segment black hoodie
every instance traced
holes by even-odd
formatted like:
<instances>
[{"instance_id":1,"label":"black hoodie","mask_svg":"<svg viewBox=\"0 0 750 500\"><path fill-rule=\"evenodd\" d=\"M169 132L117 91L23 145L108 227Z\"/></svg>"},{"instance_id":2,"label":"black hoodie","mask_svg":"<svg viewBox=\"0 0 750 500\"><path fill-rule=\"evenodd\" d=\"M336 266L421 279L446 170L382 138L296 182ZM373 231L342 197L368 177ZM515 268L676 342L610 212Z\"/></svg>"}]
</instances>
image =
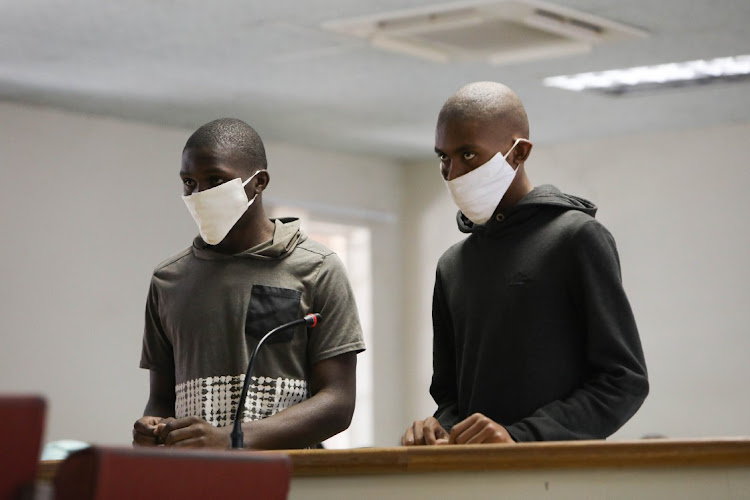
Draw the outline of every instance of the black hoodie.
<instances>
[{"instance_id":1,"label":"black hoodie","mask_svg":"<svg viewBox=\"0 0 750 500\"><path fill-rule=\"evenodd\" d=\"M586 200L561 193L552 186L539 186L503 214L498 212L483 226L474 225L458 212L458 228L471 236L448 249L438 263L433 302L434 347L433 358L434 372L430 392L439 406L435 415L446 430L477 411L504 426L516 441L587 439L604 438L616 431L639 409L648 392L646 368L637 328L621 282L619 260L613 236L593 218L597 208Z\"/></svg>"}]
</instances>

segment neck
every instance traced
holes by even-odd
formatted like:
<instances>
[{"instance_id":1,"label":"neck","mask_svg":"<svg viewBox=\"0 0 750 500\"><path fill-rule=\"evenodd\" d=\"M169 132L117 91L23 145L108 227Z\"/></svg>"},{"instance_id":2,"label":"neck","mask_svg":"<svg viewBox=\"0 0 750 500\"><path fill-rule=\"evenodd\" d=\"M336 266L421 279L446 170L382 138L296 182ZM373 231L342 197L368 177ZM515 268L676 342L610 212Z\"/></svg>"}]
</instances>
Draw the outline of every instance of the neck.
<instances>
[{"instance_id":1,"label":"neck","mask_svg":"<svg viewBox=\"0 0 750 500\"><path fill-rule=\"evenodd\" d=\"M213 247L214 250L222 253L231 255L243 252L273 238L275 224L267 218L259 198L248 210L222 241Z\"/></svg>"},{"instance_id":2,"label":"neck","mask_svg":"<svg viewBox=\"0 0 750 500\"><path fill-rule=\"evenodd\" d=\"M512 207L533 190L533 186L526 174L523 164L519 164L516 176L508 190L501 200L498 206L498 212L504 212Z\"/></svg>"}]
</instances>

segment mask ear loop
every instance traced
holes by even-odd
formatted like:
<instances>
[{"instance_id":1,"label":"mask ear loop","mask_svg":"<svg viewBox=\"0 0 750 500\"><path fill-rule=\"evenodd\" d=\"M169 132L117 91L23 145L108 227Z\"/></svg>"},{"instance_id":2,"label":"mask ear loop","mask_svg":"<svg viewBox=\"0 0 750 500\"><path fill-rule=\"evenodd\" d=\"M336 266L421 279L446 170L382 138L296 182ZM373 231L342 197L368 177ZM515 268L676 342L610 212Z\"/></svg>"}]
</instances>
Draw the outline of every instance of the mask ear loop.
<instances>
[{"instance_id":1,"label":"mask ear loop","mask_svg":"<svg viewBox=\"0 0 750 500\"><path fill-rule=\"evenodd\" d=\"M258 170L250 176L247 180L242 183L243 188L259 173L263 171L265 171L265 169L262 169ZM258 195L258 193L256 193L246 206L247 207L251 206L254 202Z\"/></svg>"},{"instance_id":2,"label":"mask ear loop","mask_svg":"<svg viewBox=\"0 0 750 500\"><path fill-rule=\"evenodd\" d=\"M507 157L509 156L512 151L517 145L520 141L531 142L527 139L523 138L517 138L514 143L513 145L505 155L503 158L507 161ZM515 168L514 170L517 170L520 165L520 162Z\"/></svg>"},{"instance_id":3,"label":"mask ear loop","mask_svg":"<svg viewBox=\"0 0 750 500\"><path fill-rule=\"evenodd\" d=\"M263 171L266 171L263 169L259 169L261 170L258 170L250 176L247 180L242 183L243 187L247 185L256 175Z\"/></svg>"}]
</instances>

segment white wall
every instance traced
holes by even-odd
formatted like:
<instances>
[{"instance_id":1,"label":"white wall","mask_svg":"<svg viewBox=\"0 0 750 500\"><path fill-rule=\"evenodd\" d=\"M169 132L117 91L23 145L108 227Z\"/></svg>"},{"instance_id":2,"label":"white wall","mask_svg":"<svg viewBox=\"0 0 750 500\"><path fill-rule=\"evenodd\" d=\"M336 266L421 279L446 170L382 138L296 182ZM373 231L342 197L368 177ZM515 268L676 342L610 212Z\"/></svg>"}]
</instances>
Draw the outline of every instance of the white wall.
<instances>
[{"instance_id":1,"label":"white wall","mask_svg":"<svg viewBox=\"0 0 750 500\"><path fill-rule=\"evenodd\" d=\"M47 396L49 404L46 441L68 438L100 443L129 444L132 422L141 414L147 398L148 373L138 368L145 299L152 268L162 260L190 244L196 229L180 198L179 166L182 148L191 131L168 129L0 102L0 234L4 235L0 266L0 392L37 392ZM371 350L376 363L381 360L388 365L375 373L375 442L381 444L395 443L405 417L391 401L400 399L401 364L399 355L400 291L392 286L399 275L398 232L397 218L400 199L400 166L377 159L308 150L282 144L266 143L272 180L267 195L284 200L367 210L383 216L384 222L357 219L356 211L351 221L368 223L373 233L374 308L392 314L379 316Z\"/></svg>"},{"instance_id":2,"label":"white wall","mask_svg":"<svg viewBox=\"0 0 750 500\"><path fill-rule=\"evenodd\" d=\"M553 183L564 191L591 199L601 207L597 217L614 233L620 254L624 280L638 323L650 374L651 392L642 409L615 437L636 438L648 433L661 433L672 437L750 435L750 393L747 388L750 372L747 354L750 350L750 266L748 259L750 228L746 215L750 212L750 170L746 159L750 125L737 125L672 133L649 134L559 145L537 144L526 166L534 184ZM412 166L405 174L405 212L414 222L416 237L406 239L404 251L411 264L406 266L407 298L405 322L413 336L406 355L416 365L416 372L409 380L408 392L417 395L405 409L409 419L427 416L436 408L428 395L431 355L430 298L436 260L449 245L462 238L454 223L454 209L434 162Z\"/></svg>"}]
</instances>

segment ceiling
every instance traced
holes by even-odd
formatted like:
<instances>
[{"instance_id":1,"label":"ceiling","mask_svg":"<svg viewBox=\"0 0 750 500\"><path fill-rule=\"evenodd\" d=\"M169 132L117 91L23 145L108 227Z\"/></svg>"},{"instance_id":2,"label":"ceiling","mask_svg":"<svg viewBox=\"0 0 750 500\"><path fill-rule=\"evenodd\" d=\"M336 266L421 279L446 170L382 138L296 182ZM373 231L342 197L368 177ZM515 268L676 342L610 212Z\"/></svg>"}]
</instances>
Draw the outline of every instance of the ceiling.
<instances>
[{"instance_id":1,"label":"ceiling","mask_svg":"<svg viewBox=\"0 0 750 500\"><path fill-rule=\"evenodd\" d=\"M328 31L321 26L331 20L436 4L422 0L283 0L271 1L239 0L113 0L0 0L0 99L42 105L141 122L192 129L216 117L233 116L249 122L267 139L318 148L405 160L431 159L435 117L444 100L464 83L480 80L501 81L518 91L530 115L532 139L538 142L560 142L615 135L746 122L750 120L750 85L749 81L623 97L571 92L542 86L546 76L750 53L750 0L562 0L556 3L645 30L650 37L598 46L586 54L498 66L480 62L438 63L380 50L363 40Z\"/></svg>"}]
</instances>

